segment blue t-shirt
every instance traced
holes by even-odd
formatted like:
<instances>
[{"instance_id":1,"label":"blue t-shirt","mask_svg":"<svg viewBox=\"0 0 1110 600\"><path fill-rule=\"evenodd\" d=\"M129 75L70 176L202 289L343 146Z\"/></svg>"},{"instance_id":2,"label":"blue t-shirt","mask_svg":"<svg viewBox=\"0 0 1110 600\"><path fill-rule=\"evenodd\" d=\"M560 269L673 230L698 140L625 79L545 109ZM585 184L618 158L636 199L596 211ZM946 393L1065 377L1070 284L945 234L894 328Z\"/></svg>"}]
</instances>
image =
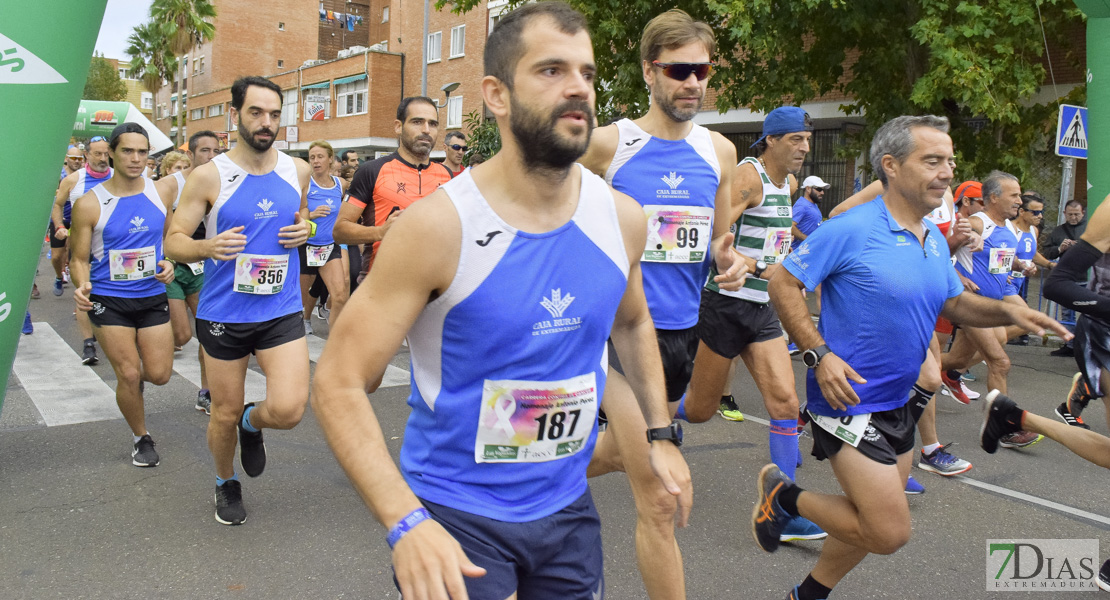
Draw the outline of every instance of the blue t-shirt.
<instances>
[{"instance_id":1,"label":"blue t-shirt","mask_svg":"<svg viewBox=\"0 0 1110 600\"><path fill-rule=\"evenodd\" d=\"M144 192L124 197L114 196L101 184L92 188L99 202L100 215L94 227L90 241L90 280L97 295L126 298L146 298L166 293L166 286L155 278L159 261L163 259L163 236L167 210L151 180L145 180Z\"/></svg>"},{"instance_id":2,"label":"blue t-shirt","mask_svg":"<svg viewBox=\"0 0 1110 600\"><path fill-rule=\"evenodd\" d=\"M823 396L812 369L807 374L808 410L822 416L843 416L891 410L904 405L926 355L936 321L945 302L964 290L952 266L947 244L936 226L926 220L924 245L893 219L881 197L825 222L782 262L785 268L811 290L822 284L822 311L819 330L829 348L868 382L864 384L851 383L861 403L844 411L833 411Z\"/></svg>"},{"instance_id":3,"label":"blue t-shirt","mask_svg":"<svg viewBox=\"0 0 1110 600\"><path fill-rule=\"evenodd\" d=\"M793 207L793 220L799 230L808 237L821 225L822 217L819 207L806 197L803 196L798 198ZM791 244L791 251L796 250L803 240L794 239Z\"/></svg>"}]
</instances>

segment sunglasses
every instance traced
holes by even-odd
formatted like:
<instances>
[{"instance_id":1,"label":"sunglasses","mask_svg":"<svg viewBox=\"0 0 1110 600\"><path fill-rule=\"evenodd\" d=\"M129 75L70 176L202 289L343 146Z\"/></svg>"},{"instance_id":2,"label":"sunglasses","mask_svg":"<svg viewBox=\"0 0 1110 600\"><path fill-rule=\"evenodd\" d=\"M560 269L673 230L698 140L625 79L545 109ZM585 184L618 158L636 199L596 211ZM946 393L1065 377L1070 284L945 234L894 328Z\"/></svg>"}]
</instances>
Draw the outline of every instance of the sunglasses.
<instances>
[{"instance_id":1,"label":"sunglasses","mask_svg":"<svg viewBox=\"0 0 1110 600\"><path fill-rule=\"evenodd\" d=\"M456 151L464 151L464 152L468 150L468 146L456 144L452 144L447 146L449 148Z\"/></svg>"},{"instance_id":2,"label":"sunglasses","mask_svg":"<svg viewBox=\"0 0 1110 600\"><path fill-rule=\"evenodd\" d=\"M685 81L693 73L698 81L704 81L711 73L715 63L711 62L695 63L664 63L657 61L652 61L653 65L660 68L665 76L672 79L680 81Z\"/></svg>"},{"instance_id":3,"label":"sunglasses","mask_svg":"<svg viewBox=\"0 0 1110 600\"><path fill-rule=\"evenodd\" d=\"M92 138L91 138L89 142L94 143L104 141L109 141L103 136L96 136Z\"/></svg>"},{"instance_id":4,"label":"sunglasses","mask_svg":"<svg viewBox=\"0 0 1110 600\"><path fill-rule=\"evenodd\" d=\"M1040 216L1044 213L1043 209L1041 210L1037 210L1033 211L1033 210L1022 209L1023 211L1032 213L1032 214L1036 216Z\"/></svg>"},{"instance_id":5,"label":"sunglasses","mask_svg":"<svg viewBox=\"0 0 1110 600\"><path fill-rule=\"evenodd\" d=\"M66 156L67 161L68 160L83 161L85 157L81 156Z\"/></svg>"}]
</instances>

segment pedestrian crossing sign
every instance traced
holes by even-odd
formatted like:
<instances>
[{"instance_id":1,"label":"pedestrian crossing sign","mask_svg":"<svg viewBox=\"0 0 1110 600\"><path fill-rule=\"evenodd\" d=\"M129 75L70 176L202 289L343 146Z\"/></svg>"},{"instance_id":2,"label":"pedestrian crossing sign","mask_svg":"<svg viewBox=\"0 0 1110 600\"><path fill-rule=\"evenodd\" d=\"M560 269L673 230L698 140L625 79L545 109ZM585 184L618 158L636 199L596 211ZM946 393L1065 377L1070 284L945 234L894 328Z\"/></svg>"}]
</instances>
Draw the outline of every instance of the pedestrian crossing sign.
<instances>
[{"instance_id":1,"label":"pedestrian crossing sign","mask_svg":"<svg viewBox=\"0 0 1110 600\"><path fill-rule=\"evenodd\" d=\"M1055 152L1058 156L1082 159L1087 159L1088 149L1088 129L1087 108L1063 104L1060 108L1056 138Z\"/></svg>"}]
</instances>

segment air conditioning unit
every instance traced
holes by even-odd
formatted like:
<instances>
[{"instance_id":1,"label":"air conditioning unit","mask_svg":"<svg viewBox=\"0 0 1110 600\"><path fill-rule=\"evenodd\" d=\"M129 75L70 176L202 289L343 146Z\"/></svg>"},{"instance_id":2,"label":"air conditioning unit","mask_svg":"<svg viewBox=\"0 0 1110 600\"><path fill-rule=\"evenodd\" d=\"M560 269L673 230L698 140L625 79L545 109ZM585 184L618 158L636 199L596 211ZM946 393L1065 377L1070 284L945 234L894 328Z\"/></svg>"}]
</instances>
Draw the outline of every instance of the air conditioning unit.
<instances>
[{"instance_id":1,"label":"air conditioning unit","mask_svg":"<svg viewBox=\"0 0 1110 600\"><path fill-rule=\"evenodd\" d=\"M367 47L359 45L358 45L347 48L351 55L363 53L369 49Z\"/></svg>"},{"instance_id":2,"label":"air conditioning unit","mask_svg":"<svg viewBox=\"0 0 1110 600\"><path fill-rule=\"evenodd\" d=\"M323 60L311 59L306 61L302 64L302 68L309 67L317 65L322 64L327 61Z\"/></svg>"},{"instance_id":3,"label":"air conditioning unit","mask_svg":"<svg viewBox=\"0 0 1110 600\"><path fill-rule=\"evenodd\" d=\"M344 49L337 52L337 58L341 59L351 57L352 53L350 49Z\"/></svg>"},{"instance_id":4,"label":"air conditioning unit","mask_svg":"<svg viewBox=\"0 0 1110 600\"><path fill-rule=\"evenodd\" d=\"M368 49L371 51L388 52L388 40L386 40L373 45Z\"/></svg>"}]
</instances>

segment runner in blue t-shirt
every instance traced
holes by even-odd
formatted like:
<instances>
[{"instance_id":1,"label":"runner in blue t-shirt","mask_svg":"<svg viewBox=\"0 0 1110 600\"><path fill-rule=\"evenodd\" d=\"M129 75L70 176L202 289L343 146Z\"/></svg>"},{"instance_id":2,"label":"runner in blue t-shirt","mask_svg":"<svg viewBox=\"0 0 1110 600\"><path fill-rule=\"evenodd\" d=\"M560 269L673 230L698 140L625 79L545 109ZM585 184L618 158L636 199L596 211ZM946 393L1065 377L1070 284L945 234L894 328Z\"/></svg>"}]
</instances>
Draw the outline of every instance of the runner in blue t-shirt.
<instances>
[{"instance_id":1,"label":"runner in blue t-shirt","mask_svg":"<svg viewBox=\"0 0 1110 600\"><path fill-rule=\"evenodd\" d=\"M132 432L132 464L141 467L158 466L160 459L153 440L146 427L143 394L143 381L163 386L170 378L173 359L173 344L165 286L175 276L173 263L163 258L163 236L173 198L165 182L156 183L143 177L149 145L146 131L137 123L125 123L115 127L106 144L116 167L112 177L78 198L73 204L70 234L72 274L76 288L74 298L79 311L86 313L115 373L117 403Z\"/></svg>"},{"instance_id":2,"label":"runner in blue t-shirt","mask_svg":"<svg viewBox=\"0 0 1110 600\"><path fill-rule=\"evenodd\" d=\"M802 192L793 205L792 216L793 221L791 251L795 250L822 222L822 213L818 205L831 185L823 181L820 177L811 175L802 182Z\"/></svg>"},{"instance_id":3,"label":"runner in blue t-shirt","mask_svg":"<svg viewBox=\"0 0 1110 600\"><path fill-rule=\"evenodd\" d=\"M312 333L311 317L316 301L309 293L313 283L318 276L322 278L331 299L329 322L335 321L349 297L349 282L341 260L342 254L333 237L333 230L347 185L346 181L330 173L334 151L328 142L318 139L310 144L308 156L312 174L307 195L307 206L301 215L315 224L315 231L306 244L299 248L301 270L300 285L303 307L303 320L306 335Z\"/></svg>"},{"instance_id":4,"label":"runner in blue t-shirt","mask_svg":"<svg viewBox=\"0 0 1110 600\"><path fill-rule=\"evenodd\" d=\"M941 203L954 171L953 150L946 117L896 117L877 131L869 155L885 190L880 198L826 222L784 261L784 269L772 279L769 291L792 338L806 351L808 411L813 420L814 456L830 461L845 496L831 497L799 489L772 464L764 467L759 478L759 497L752 516L753 535L765 551L777 550L780 531L792 516L802 514L830 533L815 568L792 593L793 598L823 598L869 553L891 554L907 542L911 534L909 506L903 491L912 463L914 419L906 401L929 345L937 315L980 327L1016 323L1034 332L1049 327L1065 333L1061 325L1030 308L968 295L950 265L948 247L936 226L924 218ZM824 299L820 330L812 322L801 291L824 285Z\"/></svg>"}]
</instances>

